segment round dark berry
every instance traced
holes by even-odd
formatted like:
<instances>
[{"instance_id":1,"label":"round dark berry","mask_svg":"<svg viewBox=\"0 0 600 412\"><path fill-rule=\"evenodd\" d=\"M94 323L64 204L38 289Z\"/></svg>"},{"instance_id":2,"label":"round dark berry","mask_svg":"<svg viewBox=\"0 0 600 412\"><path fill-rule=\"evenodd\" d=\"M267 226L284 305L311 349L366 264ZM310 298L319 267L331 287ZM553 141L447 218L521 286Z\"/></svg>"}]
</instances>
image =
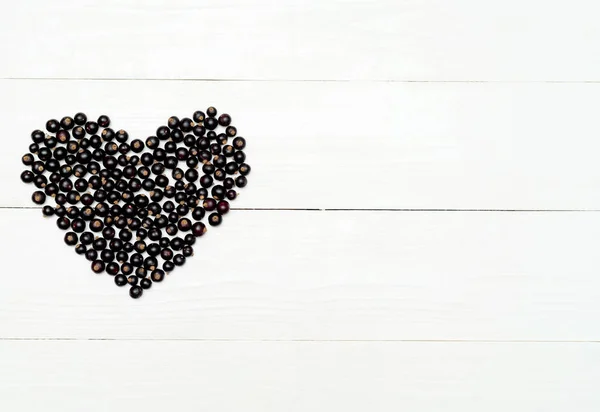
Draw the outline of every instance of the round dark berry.
<instances>
[{"instance_id":1,"label":"round dark berry","mask_svg":"<svg viewBox=\"0 0 600 412\"><path fill-rule=\"evenodd\" d=\"M236 186L242 188L246 186L247 184L247 180L245 176L238 176L235 181L236 182Z\"/></svg>"},{"instance_id":2,"label":"round dark berry","mask_svg":"<svg viewBox=\"0 0 600 412\"><path fill-rule=\"evenodd\" d=\"M150 277L154 282L162 282L165 276L165 272L163 270L159 269L156 269L152 271Z\"/></svg>"},{"instance_id":3,"label":"round dark berry","mask_svg":"<svg viewBox=\"0 0 600 412\"><path fill-rule=\"evenodd\" d=\"M249 165L245 163L243 163L239 165L239 173L243 176L245 176L249 174L251 169Z\"/></svg>"},{"instance_id":4,"label":"round dark berry","mask_svg":"<svg viewBox=\"0 0 600 412\"><path fill-rule=\"evenodd\" d=\"M119 272L119 264L115 262L110 262L106 264L106 271L108 274L113 276L118 274Z\"/></svg>"},{"instance_id":5,"label":"round dark berry","mask_svg":"<svg viewBox=\"0 0 600 412\"><path fill-rule=\"evenodd\" d=\"M178 127L179 123L179 118L176 116L172 116L169 118L167 123L169 128L174 129Z\"/></svg>"},{"instance_id":6,"label":"round dark berry","mask_svg":"<svg viewBox=\"0 0 600 412\"><path fill-rule=\"evenodd\" d=\"M203 206L206 211L212 211L216 209L217 203L215 199L209 198L207 199L205 199L203 203Z\"/></svg>"},{"instance_id":7,"label":"round dark berry","mask_svg":"<svg viewBox=\"0 0 600 412\"><path fill-rule=\"evenodd\" d=\"M53 119L49 120L48 120L46 124L46 130L51 133L56 133L60 128L60 124L57 120Z\"/></svg>"},{"instance_id":8,"label":"round dark berry","mask_svg":"<svg viewBox=\"0 0 600 412\"><path fill-rule=\"evenodd\" d=\"M171 131L170 130L167 126L161 126L157 129L156 134L157 138L160 140L167 140L170 136Z\"/></svg>"},{"instance_id":9,"label":"round dark berry","mask_svg":"<svg viewBox=\"0 0 600 412\"><path fill-rule=\"evenodd\" d=\"M71 232L67 232L65 235L64 240L67 245L72 246L76 245L78 241L78 237L76 233Z\"/></svg>"},{"instance_id":10,"label":"round dark berry","mask_svg":"<svg viewBox=\"0 0 600 412\"><path fill-rule=\"evenodd\" d=\"M142 289L149 289L152 285L152 281L149 279L145 278L140 281L140 285Z\"/></svg>"},{"instance_id":11,"label":"round dark berry","mask_svg":"<svg viewBox=\"0 0 600 412\"><path fill-rule=\"evenodd\" d=\"M205 225L201 222L197 222L192 225L192 233L193 235L198 237L203 235L206 231L207 230Z\"/></svg>"},{"instance_id":12,"label":"round dark berry","mask_svg":"<svg viewBox=\"0 0 600 412\"><path fill-rule=\"evenodd\" d=\"M44 203L46 199L46 195L44 192L40 191L35 191L32 195L32 201L37 204L42 204Z\"/></svg>"},{"instance_id":13,"label":"round dark berry","mask_svg":"<svg viewBox=\"0 0 600 412\"><path fill-rule=\"evenodd\" d=\"M227 114L221 114L218 120L220 125L225 127L230 125L231 123L231 117Z\"/></svg>"},{"instance_id":14,"label":"round dark berry","mask_svg":"<svg viewBox=\"0 0 600 412\"><path fill-rule=\"evenodd\" d=\"M105 267L105 263L103 261L99 260L94 260L91 265L92 270L96 273L100 273L104 271Z\"/></svg>"},{"instance_id":15,"label":"round dark berry","mask_svg":"<svg viewBox=\"0 0 600 412\"><path fill-rule=\"evenodd\" d=\"M94 235L90 232L85 232L80 235L80 239L81 243L85 245L89 245L93 243L94 239Z\"/></svg>"},{"instance_id":16,"label":"round dark berry","mask_svg":"<svg viewBox=\"0 0 600 412\"><path fill-rule=\"evenodd\" d=\"M96 260L98 256L98 252L97 251L93 249L90 249L85 252L85 256L88 261L94 261Z\"/></svg>"},{"instance_id":17,"label":"round dark berry","mask_svg":"<svg viewBox=\"0 0 600 412\"><path fill-rule=\"evenodd\" d=\"M26 183L32 183L35 177L34 173L30 171L23 171L21 175L21 180Z\"/></svg>"},{"instance_id":18,"label":"round dark berry","mask_svg":"<svg viewBox=\"0 0 600 412\"><path fill-rule=\"evenodd\" d=\"M237 136L233 141L233 146L238 150L243 150L246 146L246 142L244 138L240 136Z\"/></svg>"},{"instance_id":19,"label":"round dark berry","mask_svg":"<svg viewBox=\"0 0 600 412\"><path fill-rule=\"evenodd\" d=\"M173 263L177 266L181 266L185 264L186 258L183 254L176 254L173 259Z\"/></svg>"},{"instance_id":20,"label":"round dark berry","mask_svg":"<svg viewBox=\"0 0 600 412\"><path fill-rule=\"evenodd\" d=\"M210 130L214 130L218 126L218 122L215 118L211 117L209 117L204 121L204 125L206 129Z\"/></svg>"},{"instance_id":21,"label":"round dark berry","mask_svg":"<svg viewBox=\"0 0 600 412\"><path fill-rule=\"evenodd\" d=\"M221 224L222 222L222 218L220 214L216 213L213 213L209 215L208 221L211 226L217 226Z\"/></svg>"},{"instance_id":22,"label":"round dark berry","mask_svg":"<svg viewBox=\"0 0 600 412\"><path fill-rule=\"evenodd\" d=\"M117 286L123 286L127 284L127 279L125 275L120 274L115 276L115 282Z\"/></svg>"},{"instance_id":23,"label":"round dark berry","mask_svg":"<svg viewBox=\"0 0 600 412\"><path fill-rule=\"evenodd\" d=\"M137 299L141 297L143 293L143 289L139 286L132 286L129 291L129 294L131 298Z\"/></svg>"}]
</instances>

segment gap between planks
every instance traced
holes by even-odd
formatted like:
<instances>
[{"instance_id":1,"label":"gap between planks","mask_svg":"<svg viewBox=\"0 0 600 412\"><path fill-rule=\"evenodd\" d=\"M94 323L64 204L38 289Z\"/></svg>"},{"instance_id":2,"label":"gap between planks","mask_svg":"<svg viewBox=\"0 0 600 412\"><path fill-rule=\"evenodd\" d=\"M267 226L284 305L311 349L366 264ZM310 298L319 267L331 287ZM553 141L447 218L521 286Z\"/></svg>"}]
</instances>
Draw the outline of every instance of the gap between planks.
<instances>
[{"instance_id":1,"label":"gap between planks","mask_svg":"<svg viewBox=\"0 0 600 412\"><path fill-rule=\"evenodd\" d=\"M244 339L222 338L79 338L57 337L5 337L0 339L0 342L5 341L117 341L121 342L134 341L197 342L230 342L253 343L287 342L296 343L358 343L362 342L369 343L470 343L521 344L542 343L554 344L558 343L565 344L598 344L600 341L596 340L499 340L477 339Z\"/></svg>"},{"instance_id":2,"label":"gap between planks","mask_svg":"<svg viewBox=\"0 0 600 412\"><path fill-rule=\"evenodd\" d=\"M406 79L402 80L394 79L275 79L217 78L113 78L91 77L14 77L0 77L0 80L49 81L137 81L166 82L271 82L314 83L429 83L452 84L556 84L600 84L600 80L502 80L414 80Z\"/></svg>"}]
</instances>

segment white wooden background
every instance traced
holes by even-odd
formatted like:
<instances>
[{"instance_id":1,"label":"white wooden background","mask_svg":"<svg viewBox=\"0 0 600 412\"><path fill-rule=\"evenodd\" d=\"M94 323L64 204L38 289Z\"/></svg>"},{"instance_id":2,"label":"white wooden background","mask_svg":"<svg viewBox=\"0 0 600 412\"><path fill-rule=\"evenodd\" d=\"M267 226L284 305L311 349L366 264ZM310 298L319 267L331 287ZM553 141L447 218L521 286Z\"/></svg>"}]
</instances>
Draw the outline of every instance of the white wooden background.
<instances>
[{"instance_id":1,"label":"white wooden background","mask_svg":"<svg viewBox=\"0 0 600 412\"><path fill-rule=\"evenodd\" d=\"M0 3L0 118L3 136L0 151L0 254L3 266L0 288L0 410L5 411L428 411L599 411L600 405L600 121L599 7L595 0L148 0L25 0ZM92 275L88 263L63 245L61 233L30 204L30 189L18 179L30 132L50 118L85 110L91 117L106 113L132 136L145 138L172 114L181 116L211 105L228 112L249 143L250 183L223 224L200 241L194 258L135 302L107 276Z\"/></svg>"}]
</instances>

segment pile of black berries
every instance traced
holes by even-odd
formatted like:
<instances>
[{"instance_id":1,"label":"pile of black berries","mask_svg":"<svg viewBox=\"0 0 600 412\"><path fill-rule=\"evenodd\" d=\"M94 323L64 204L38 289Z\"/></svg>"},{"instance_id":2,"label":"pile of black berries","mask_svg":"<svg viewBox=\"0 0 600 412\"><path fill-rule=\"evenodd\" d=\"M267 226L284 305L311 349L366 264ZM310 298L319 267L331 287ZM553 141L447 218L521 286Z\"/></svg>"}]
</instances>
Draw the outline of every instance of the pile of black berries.
<instances>
[{"instance_id":1,"label":"pile of black berries","mask_svg":"<svg viewBox=\"0 0 600 412\"><path fill-rule=\"evenodd\" d=\"M20 176L24 183L33 183L37 188L32 197L34 204L43 205L50 196L57 206L44 205L42 209L43 216L55 216L59 228L66 231L64 242L91 262L91 269L97 273L108 272L118 286L130 285L129 296L138 298L156 282L161 282L165 276L192 256L197 237L203 236L207 229L203 219L211 226L219 226L229 210L231 201L237 198L237 189L246 186L251 167L246 163L246 140L238 134L228 114L217 115L215 107L209 107L206 112L196 111L191 118L170 117L165 125L158 128L155 134L144 141L137 139L130 141L127 131L113 129L109 118L103 115L93 122L83 113L46 122L46 132L37 129L30 134L33 142L21 160L27 168Z\"/></svg>"}]
</instances>

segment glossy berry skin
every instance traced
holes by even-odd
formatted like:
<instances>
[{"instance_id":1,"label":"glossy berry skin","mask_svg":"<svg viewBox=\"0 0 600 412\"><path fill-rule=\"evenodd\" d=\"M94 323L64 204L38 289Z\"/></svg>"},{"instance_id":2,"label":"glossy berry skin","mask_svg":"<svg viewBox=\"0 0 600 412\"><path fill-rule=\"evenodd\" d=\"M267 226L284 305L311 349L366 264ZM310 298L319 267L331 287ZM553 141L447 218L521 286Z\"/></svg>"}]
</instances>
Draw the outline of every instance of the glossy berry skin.
<instances>
[{"instance_id":1,"label":"glossy berry skin","mask_svg":"<svg viewBox=\"0 0 600 412\"><path fill-rule=\"evenodd\" d=\"M160 143L160 140L155 136L149 136L146 140L145 144L146 144L147 147L151 149L155 149L159 147Z\"/></svg>"},{"instance_id":2,"label":"glossy berry skin","mask_svg":"<svg viewBox=\"0 0 600 412\"><path fill-rule=\"evenodd\" d=\"M57 120L53 119L49 120L48 120L46 124L46 130L51 133L56 133L60 128L60 124Z\"/></svg>"},{"instance_id":3,"label":"glossy berry skin","mask_svg":"<svg viewBox=\"0 0 600 412\"><path fill-rule=\"evenodd\" d=\"M77 125L84 125L87 121L87 117L84 113L80 112L74 116L74 123Z\"/></svg>"},{"instance_id":4,"label":"glossy berry skin","mask_svg":"<svg viewBox=\"0 0 600 412\"><path fill-rule=\"evenodd\" d=\"M99 126L105 128L109 126L110 124L110 119L109 117L105 115L100 115L97 121L97 122Z\"/></svg>"},{"instance_id":5,"label":"glossy berry skin","mask_svg":"<svg viewBox=\"0 0 600 412\"><path fill-rule=\"evenodd\" d=\"M116 261L123 264L123 263L128 261L129 257L128 253L124 251L121 250L115 254L115 257Z\"/></svg>"},{"instance_id":6,"label":"glossy berry skin","mask_svg":"<svg viewBox=\"0 0 600 412\"><path fill-rule=\"evenodd\" d=\"M135 153L139 153L143 151L144 147L144 143L140 140L138 139L136 139L132 141L130 146L132 151Z\"/></svg>"},{"instance_id":7,"label":"glossy berry skin","mask_svg":"<svg viewBox=\"0 0 600 412\"><path fill-rule=\"evenodd\" d=\"M237 134L237 129L233 126L229 126L226 128L226 132L227 136L231 137L235 137Z\"/></svg>"},{"instance_id":8,"label":"glossy berry skin","mask_svg":"<svg viewBox=\"0 0 600 412\"><path fill-rule=\"evenodd\" d=\"M93 233L89 232L85 232L80 235L80 239L81 243L85 245L89 245L93 243L94 239L94 237Z\"/></svg>"},{"instance_id":9,"label":"glossy berry skin","mask_svg":"<svg viewBox=\"0 0 600 412\"><path fill-rule=\"evenodd\" d=\"M148 258L144 259L144 268L148 270L153 270L157 267L158 263L157 259L153 257L146 257Z\"/></svg>"},{"instance_id":10,"label":"glossy berry skin","mask_svg":"<svg viewBox=\"0 0 600 412\"><path fill-rule=\"evenodd\" d=\"M231 162L227 163L224 170L229 175L233 175L238 172L238 168L239 168L238 164L235 162Z\"/></svg>"},{"instance_id":11,"label":"glossy berry skin","mask_svg":"<svg viewBox=\"0 0 600 412\"><path fill-rule=\"evenodd\" d=\"M174 237L171 241L171 248L176 251L181 250L181 249L184 245L184 242L182 238L178 237Z\"/></svg>"},{"instance_id":12,"label":"glossy berry skin","mask_svg":"<svg viewBox=\"0 0 600 412\"><path fill-rule=\"evenodd\" d=\"M97 122L87 122L85 125L85 130L88 134L92 135L96 133L97 132L99 127Z\"/></svg>"},{"instance_id":13,"label":"glossy berry skin","mask_svg":"<svg viewBox=\"0 0 600 412\"><path fill-rule=\"evenodd\" d=\"M223 180L223 185L225 189L230 189L234 187L235 186L235 182L233 178L229 177Z\"/></svg>"},{"instance_id":14,"label":"glossy berry skin","mask_svg":"<svg viewBox=\"0 0 600 412\"><path fill-rule=\"evenodd\" d=\"M30 183L34 181L35 176L33 172L27 170L21 173L21 180L25 183Z\"/></svg>"},{"instance_id":15,"label":"glossy berry skin","mask_svg":"<svg viewBox=\"0 0 600 412\"><path fill-rule=\"evenodd\" d=\"M171 132L169 128L166 126L160 126L156 131L156 135L159 140L167 140L170 136Z\"/></svg>"},{"instance_id":16,"label":"glossy berry skin","mask_svg":"<svg viewBox=\"0 0 600 412\"><path fill-rule=\"evenodd\" d=\"M105 269L105 264L103 261L99 260L94 260L91 265L92 271L99 274L100 273L102 273Z\"/></svg>"},{"instance_id":17,"label":"glossy berry skin","mask_svg":"<svg viewBox=\"0 0 600 412\"><path fill-rule=\"evenodd\" d=\"M143 267L137 267L137 269L135 271L135 275L140 278L146 278L147 274L147 270Z\"/></svg>"},{"instance_id":18,"label":"glossy berry skin","mask_svg":"<svg viewBox=\"0 0 600 412\"><path fill-rule=\"evenodd\" d=\"M140 281L140 287L143 289L147 289L151 288L152 285L152 281L149 279L145 278Z\"/></svg>"},{"instance_id":19,"label":"glossy berry skin","mask_svg":"<svg viewBox=\"0 0 600 412\"><path fill-rule=\"evenodd\" d=\"M205 234L207 230L205 224L201 222L197 222L192 225L192 234L197 237L204 235L204 232Z\"/></svg>"},{"instance_id":20,"label":"glossy berry skin","mask_svg":"<svg viewBox=\"0 0 600 412\"><path fill-rule=\"evenodd\" d=\"M228 202L224 200L221 200L217 205L217 212L222 215L223 215L229 212L230 208L230 206Z\"/></svg>"},{"instance_id":21,"label":"glossy berry skin","mask_svg":"<svg viewBox=\"0 0 600 412\"><path fill-rule=\"evenodd\" d=\"M215 185L211 190L211 194L214 199L218 200L222 200L224 199L226 194L226 190L223 186L219 185Z\"/></svg>"},{"instance_id":22,"label":"glossy berry skin","mask_svg":"<svg viewBox=\"0 0 600 412\"><path fill-rule=\"evenodd\" d=\"M118 286L123 286L127 284L127 279L125 275L120 274L115 276L115 284Z\"/></svg>"},{"instance_id":23,"label":"glossy berry skin","mask_svg":"<svg viewBox=\"0 0 600 412\"><path fill-rule=\"evenodd\" d=\"M31 168L32 172L35 174L40 174L44 172L45 170L45 166L44 162L40 161L36 161L32 163Z\"/></svg>"},{"instance_id":24,"label":"glossy berry skin","mask_svg":"<svg viewBox=\"0 0 600 412\"><path fill-rule=\"evenodd\" d=\"M220 214L216 213L213 213L209 215L208 221L211 226L217 226L221 224L222 222L222 218Z\"/></svg>"},{"instance_id":25,"label":"glossy berry skin","mask_svg":"<svg viewBox=\"0 0 600 412\"><path fill-rule=\"evenodd\" d=\"M247 185L247 181L246 177L242 175L243 176L238 176L235 180L236 186L242 188L246 186Z\"/></svg>"},{"instance_id":26,"label":"glossy berry skin","mask_svg":"<svg viewBox=\"0 0 600 412\"><path fill-rule=\"evenodd\" d=\"M207 199L205 199L203 203L203 206L206 211L213 211L216 209L217 203L215 199L209 198Z\"/></svg>"},{"instance_id":27,"label":"glossy berry skin","mask_svg":"<svg viewBox=\"0 0 600 412\"><path fill-rule=\"evenodd\" d=\"M192 212L192 218L197 221L199 221L203 219L205 215L205 211L204 208L200 207L195 207Z\"/></svg>"},{"instance_id":28,"label":"glossy berry skin","mask_svg":"<svg viewBox=\"0 0 600 412\"><path fill-rule=\"evenodd\" d=\"M213 106L211 106L207 108L206 112L207 116L212 117L214 118L217 114L217 109Z\"/></svg>"},{"instance_id":29,"label":"glossy berry skin","mask_svg":"<svg viewBox=\"0 0 600 412\"><path fill-rule=\"evenodd\" d=\"M142 287L138 286L132 286L129 291L129 295L134 299L137 299L141 297L143 293L143 291Z\"/></svg>"},{"instance_id":30,"label":"glossy berry skin","mask_svg":"<svg viewBox=\"0 0 600 412\"><path fill-rule=\"evenodd\" d=\"M115 139L120 143L125 143L128 139L129 138L128 134L125 130L121 129L116 134Z\"/></svg>"},{"instance_id":31,"label":"glossy berry skin","mask_svg":"<svg viewBox=\"0 0 600 412\"><path fill-rule=\"evenodd\" d=\"M85 252L85 256L88 261L94 261L97 259L98 253L96 250L92 249L89 249Z\"/></svg>"},{"instance_id":32,"label":"glossy berry skin","mask_svg":"<svg viewBox=\"0 0 600 412\"><path fill-rule=\"evenodd\" d=\"M220 125L226 127L230 125L232 120L230 116L229 115L224 113L219 116L218 121Z\"/></svg>"},{"instance_id":33,"label":"glossy berry skin","mask_svg":"<svg viewBox=\"0 0 600 412\"><path fill-rule=\"evenodd\" d=\"M71 219L75 219L79 217L81 213L81 212L77 206L72 206L67 209L67 214L65 215Z\"/></svg>"},{"instance_id":34,"label":"glossy berry skin","mask_svg":"<svg viewBox=\"0 0 600 412\"><path fill-rule=\"evenodd\" d=\"M41 143L43 142L45 138L45 134L43 131L39 130L34 130L31 134L31 138L34 143Z\"/></svg>"},{"instance_id":35,"label":"glossy berry skin","mask_svg":"<svg viewBox=\"0 0 600 412\"><path fill-rule=\"evenodd\" d=\"M71 232L67 232L65 235L64 240L65 243L70 246L75 246L78 242L78 237L76 233Z\"/></svg>"},{"instance_id":36,"label":"glossy berry skin","mask_svg":"<svg viewBox=\"0 0 600 412\"><path fill-rule=\"evenodd\" d=\"M204 121L204 125L206 129L210 131L215 130L218 125L218 121L214 118L213 117L209 117Z\"/></svg>"},{"instance_id":37,"label":"glossy berry skin","mask_svg":"<svg viewBox=\"0 0 600 412\"><path fill-rule=\"evenodd\" d=\"M86 133L84 127L80 126L76 126L72 131L72 136L77 139L81 139L84 138Z\"/></svg>"},{"instance_id":38,"label":"glossy berry skin","mask_svg":"<svg viewBox=\"0 0 600 412\"><path fill-rule=\"evenodd\" d=\"M85 231L86 225L85 221L81 219L74 219L71 224L71 226L72 230L78 233L81 233Z\"/></svg>"},{"instance_id":39,"label":"glossy berry skin","mask_svg":"<svg viewBox=\"0 0 600 412\"><path fill-rule=\"evenodd\" d=\"M107 263L111 262L113 261L115 256L113 251L109 249L105 249L101 251L100 256L101 260L102 260Z\"/></svg>"},{"instance_id":40,"label":"glossy berry skin","mask_svg":"<svg viewBox=\"0 0 600 412\"><path fill-rule=\"evenodd\" d=\"M167 261L172 259L173 257L173 251L169 248L165 248L161 250L160 255L163 260Z\"/></svg>"},{"instance_id":41,"label":"glossy berry skin","mask_svg":"<svg viewBox=\"0 0 600 412\"><path fill-rule=\"evenodd\" d=\"M102 220L96 218L91 221L89 227L90 225L90 230L93 232L100 232L104 228L104 224Z\"/></svg>"},{"instance_id":42,"label":"glossy berry skin","mask_svg":"<svg viewBox=\"0 0 600 412\"><path fill-rule=\"evenodd\" d=\"M44 216L50 216L54 215L55 211L55 209L48 205L47 205L42 208L42 212Z\"/></svg>"},{"instance_id":43,"label":"glossy berry skin","mask_svg":"<svg viewBox=\"0 0 600 412\"><path fill-rule=\"evenodd\" d=\"M133 266L138 267L142 266L143 264L143 259L144 261L142 254L138 253L135 253L130 256L130 262Z\"/></svg>"},{"instance_id":44,"label":"glossy berry skin","mask_svg":"<svg viewBox=\"0 0 600 412\"><path fill-rule=\"evenodd\" d=\"M192 124L192 120L188 118L182 118L180 122L179 128L180 128L182 132L187 133L191 131L193 127Z\"/></svg>"},{"instance_id":45,"label":"glossy berry skin","mask_svg":"<svg viewBox=\"0 0 600 412\"><path fill-rule=\"evenodd\" d=\"M170 129L174 129L178 127L180 122L178 117L176 116L172 116L168 119L167 124Z\"/></svg>"},{"instance_id":46,"label":"glossy berry skin","mask_svg":"<svg viewBox=\"0 0 600 412\"><path fill-rule=\"evenodd\" d=\"M177 266L182 266L184 265L186 261L186 257L182 254L176 254L173 259L173 263Z\"/></svg>"},{"instance_id":47,"label":"glossy berry skin","mask_svg":"<svg viewBox=\"0 0 600 412\"><path fill-rule=\"evenodd\" d=\"M204 112L200 111L197 111L192 115L194 122L199 123L203 122L204 121L206 116Z\"/></svg>"},{"instance_id":48,"label":"glossy berry skin","mask_svg":"<svg viewBox=\"0 0 600 412\"><path fill-rule=\"evenodd\" d=\"M239 136L236 136L232 143L236 150L243 150L246 146L246 141L243 137Z\"/></svg>"},{"instance_id":49,"label":"glossy berry skin","mask_svg":"<svg viewBox=\"0 0 600 412\"><path fill-rule=\"evenodd\" d=\"M31 200L36 204L42 205L41 204L45 203L46 198L46 194L44 192L40 191L35 191L32 195Z\"/></svg>"},{"instance_id":50,"label":"glossy berry skin","mask_svg":"<svg viewBox=\"0 0 600 412\"><path fill-rule=\"evenodd\" d=\"M94 249L98 251L100 251L104 250L107 246L107 242L104 238L100 237L96 239L95 239L92 244Z\"/></svg>"},{"instance_id":51,"label":"glossy berry skin","mask_svg":"<svg viewBox=\"0 0 600 412\"><path fill-rule=\"evenodd\" d=\"M250 173L251 169L249 165L245 163L241 163L243 164L240 164L238 170L241 175L244 176L248 175Z\"/></svg>"},{"instance_id":52,"label":"glossy berry skin","mask_svg":"<svg viewBox=\"0 0 600 412\"><path fill-rule=\"evenodd\" d=\"M106 271L109 275L114 276L118 274L119 272L119 267L118 263L114 262L110 262L106 264Z\"/></svg>"},{"instance_id":53,"label":"glossy berry skin","mask_svg":"<svg viewBox=\"0 0 600 412\"><path fill-rule=\"evenodd\" d=\"M183 232L191 231L192 225L191 221L187 218L182 218L184 219L180 219L177 225L179 230Z\"/></svg>"},{"instance_id":54,"label":"glossy berry skin","mask_svg":"<svg viewBox=\"0 0 600 412\"><path fill-rule=\"evenodd\" d=\"M165 276L165 272L163 270L159 269L156 269L151 272L150 277L153 282L162 282Z\"/></svg>"},{"instance_id":55,"label":"glossy berry skin","mask_svg":"<svg viewBox=\"0 0 600 412\"><path fill-rule=\"evenodd\" d=\"M29 153L28 153L22 156L22 163L27 166L29 166L33 164L34 160L35 159L33 155Z\"/></svg>"},{"instance_id":56,"label":"glossy berry skin","mask_svg":"<svg viewBox=\"0 0 600 412\"><path fill-rule=\"evenodd\" d=\"M149 255L154 257L155 256L159 255L161 250L160 246L156 243L152 243L147 247L146 251Z\"/></svg>"}]
</instances>

